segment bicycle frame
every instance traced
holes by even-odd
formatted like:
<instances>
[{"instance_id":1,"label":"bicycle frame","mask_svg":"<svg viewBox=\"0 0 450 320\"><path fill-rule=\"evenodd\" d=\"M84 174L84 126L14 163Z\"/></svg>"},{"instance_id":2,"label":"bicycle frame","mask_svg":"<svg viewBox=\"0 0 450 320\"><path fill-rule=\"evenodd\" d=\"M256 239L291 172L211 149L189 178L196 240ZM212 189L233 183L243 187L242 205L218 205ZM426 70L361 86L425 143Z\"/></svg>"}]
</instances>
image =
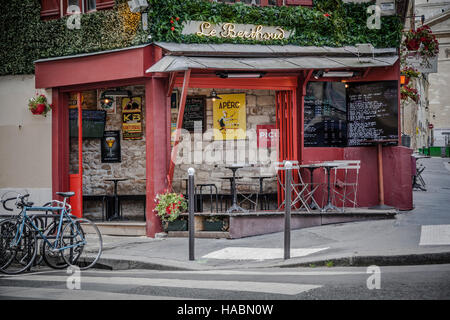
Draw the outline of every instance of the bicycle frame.
<instances>
[{"instance_id":1,"label":"bicycle frame","mask_svg":"<svg viewBox=\"0 0 450 320\"><path fill-rule=\"evenodd\" d=\"M86 243L84 236L76 226L73 219L67 214L66 205L66 201L65 199L62 207L24 207L22 211L19 215L23 218L20 227L16 229L16 234L13 242L14 246L18 245L22 237L23 233L23 228L26 221L28 221L33 228L33 229L37 231L42 239L54 250L63 251L63 250L85 245ZM58 226L58 230L56 236L56 241L52 244L48 239L34 223L32 219L27 215L27 211L60 211L60 214ZM58 247L59 243L59 239L61 231L63 224L64 218L69 218L70 223L74 225L76 229L77 235L80 235L83 240L82 243L78 243L76 244L63 247Z\"/></svg>"}]
</instances>

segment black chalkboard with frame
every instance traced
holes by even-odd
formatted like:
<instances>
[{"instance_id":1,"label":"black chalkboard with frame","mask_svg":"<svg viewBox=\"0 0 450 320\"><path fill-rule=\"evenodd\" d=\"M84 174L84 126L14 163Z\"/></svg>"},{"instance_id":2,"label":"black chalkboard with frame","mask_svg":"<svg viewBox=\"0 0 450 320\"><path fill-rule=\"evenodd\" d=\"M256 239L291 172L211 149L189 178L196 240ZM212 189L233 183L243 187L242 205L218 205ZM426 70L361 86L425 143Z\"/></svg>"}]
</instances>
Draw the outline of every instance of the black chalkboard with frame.
<instances>
[{"instance_id":1,"label":"black chalkboard with frame","mask_svg":"<svg viewBox=\"0 0 450 320\"><path fill-rule=\"evenodd\" d=\"M190 131L194 131L195 126L195 122L202 122L202 131L205 131L205 123L206 115L205 117L206 109L206 96L187 96L183 119L183 123L182 128Z\"/></svg>"},{"instance_id":2,"label":"black chalkboard with frame","mask_svg":"<svg viewBox=\"0 0 450 320\"><path fill-rule=\"evenodd\" d=\"M347 145L346 97L344 84L340 82L309 82L307 86L307 91L304 100L304 143L305 147L343 147Z\"/></svg>"},{"instance_id":3,"label":"black chalkboard with frame","mask_svg":"<svg viewBox=\"0 0 450 320\"><path fill-rule=\"evenodd\" d=\"M348 146L364 146L371 145L370 140L387 140L398 139L398 81L378 81L376 82L367 82L349 83L347 90L347 94ZM394 141L389 144L396 144Z\"/></svg>"}]
</instances>

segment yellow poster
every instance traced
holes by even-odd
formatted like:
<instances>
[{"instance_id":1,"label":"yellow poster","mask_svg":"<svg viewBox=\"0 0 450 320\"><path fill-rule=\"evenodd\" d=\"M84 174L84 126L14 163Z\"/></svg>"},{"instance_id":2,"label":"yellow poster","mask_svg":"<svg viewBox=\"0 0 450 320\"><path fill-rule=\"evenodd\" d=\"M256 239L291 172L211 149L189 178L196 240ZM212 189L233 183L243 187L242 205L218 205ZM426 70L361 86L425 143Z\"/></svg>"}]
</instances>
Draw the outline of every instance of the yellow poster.
<instances>
[{"instance_id":1,"label":"yellow poster","mask_svg":"<svg viewBox=\"0 0 450 320\"><path fill-rule=\"evenodd\" d=\"M122 122L123 140L138 140L142 139L142 97L135 97L131 98L122 98Z\"/></svg>"},{"instance_id":2,"label":"yellow poster","mask_svg":"<svg viewBox=\"0 0 450 320\"><path fill-rule=\"evenodd\" d=\"M213 121L214 135L214 140L225 140L246 139L246 94L219 94L220 99L215 100L213 103Z\"/></svg>"}]
</instances>

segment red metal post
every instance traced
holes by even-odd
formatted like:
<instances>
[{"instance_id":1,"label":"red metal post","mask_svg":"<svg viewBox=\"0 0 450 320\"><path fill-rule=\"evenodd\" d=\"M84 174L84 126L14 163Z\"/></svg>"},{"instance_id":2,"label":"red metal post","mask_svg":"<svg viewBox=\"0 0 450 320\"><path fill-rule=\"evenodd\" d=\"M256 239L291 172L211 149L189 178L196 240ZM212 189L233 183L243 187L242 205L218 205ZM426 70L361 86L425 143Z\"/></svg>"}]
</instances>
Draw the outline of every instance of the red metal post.
<instances>
[{"instance_id":1,"label":"red metal post","mask_svg":"<svg viewBox=\"0 0 450 320\"><path fill-rule=\"evenodd\" d=\"M147 236L152 237L157 233L162 231L161 223L159 218L154 211L155 205L154 200L157 194L162 193L167 188L168 154L166 148L170 147L170 139L167 128L170 124L170 119L166 110L169 106L166 94L167 86L167 80L163 78L149 78L145 83L145 92L146 124L150 124L145 127L146 133L146 232Z\"/></svg>"},{"instance_id":2,"label":"red metal post","mask_svg":"<svg viewBox=\"0 0 450 320\"><path fill-rule=\"evenodd\" d=\"M59 88L52 88L52 102L54 106L52 110L52 195L53 199L59 199L55 192L62 192L69 191L69 135L67 99L67 95L60 92Z\"/></svg>"},{"instance_id":3,"label":"red metal post","mask_svg":"<svg viewBox=\"0 0 450 320\"><path fill-rule=\"evenodd\" d=\"M187 92L189 88L189 83L191 71L189 68L187 71L185 71L182 91L179 108L176 128L174 145L173 145L169 167L168 176L168 183L169 191L172 187L172 184L176 158L178 149L178 145L181 133L180 131L182 127L185 107L187 95Z\"/></svg>"}]
</instances>

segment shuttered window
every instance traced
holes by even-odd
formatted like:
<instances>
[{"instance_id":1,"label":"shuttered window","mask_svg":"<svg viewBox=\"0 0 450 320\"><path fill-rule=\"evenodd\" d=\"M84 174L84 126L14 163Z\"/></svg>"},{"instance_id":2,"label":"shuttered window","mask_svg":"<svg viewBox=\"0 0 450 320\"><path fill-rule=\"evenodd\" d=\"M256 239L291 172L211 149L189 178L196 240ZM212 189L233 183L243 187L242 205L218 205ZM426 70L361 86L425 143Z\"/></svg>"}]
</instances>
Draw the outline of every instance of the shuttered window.
<instances>
[{"instance_id":1,"label":"shuttered window","mask_svg":"<svg viewBox=\"0 0 450 320\"><path fill-rule=\"evenodd\" d=\"M70 10L70 8L76 8L72 6L77 6L79 11L84 13L93 11L98 10L104 10L113 8L115 4L115 0L41 0L41 17L43 20L56 19L60 18L62 14L63 15L67 15L76 10ZM68 14L68 7L70 12Z\"/></svg>"}]
</instances>

